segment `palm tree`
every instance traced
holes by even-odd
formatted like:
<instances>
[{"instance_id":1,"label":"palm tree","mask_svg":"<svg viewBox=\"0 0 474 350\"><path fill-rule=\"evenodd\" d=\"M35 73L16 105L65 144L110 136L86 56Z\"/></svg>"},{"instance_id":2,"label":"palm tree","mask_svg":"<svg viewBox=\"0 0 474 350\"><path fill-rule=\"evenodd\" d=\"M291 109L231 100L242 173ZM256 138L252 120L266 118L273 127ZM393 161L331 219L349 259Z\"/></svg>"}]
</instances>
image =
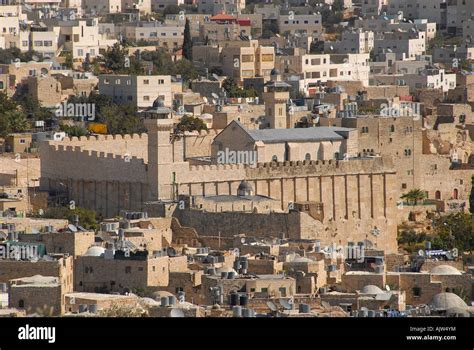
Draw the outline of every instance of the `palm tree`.
<instances>
[{"instance_id":1,"label":"palm tree","mask_svg":"<svg viewBox=\"0 0 474 350\"><path fill-rule=\"evenodd\" d=\"M413 205L417 205L419 201L420 201L426 198L426 194L420 189L413 189L408 192L403 194L402 195L400 198L408 201L406 202L413 203Z\"/></svg>"},{"instance_id":2,"label":"palm tree","mask_svg":"<svg viewBox=\"0 0 474 350\"><path fill-rule=\"evenodd\" d=\"M8 128L11 132L21 132L25 131L28 127L28 122L24 113L20 112L21 111L11 110L13 111L9 111L5 112L5 118L7 122Z\"/></svg>"}]
</instances>

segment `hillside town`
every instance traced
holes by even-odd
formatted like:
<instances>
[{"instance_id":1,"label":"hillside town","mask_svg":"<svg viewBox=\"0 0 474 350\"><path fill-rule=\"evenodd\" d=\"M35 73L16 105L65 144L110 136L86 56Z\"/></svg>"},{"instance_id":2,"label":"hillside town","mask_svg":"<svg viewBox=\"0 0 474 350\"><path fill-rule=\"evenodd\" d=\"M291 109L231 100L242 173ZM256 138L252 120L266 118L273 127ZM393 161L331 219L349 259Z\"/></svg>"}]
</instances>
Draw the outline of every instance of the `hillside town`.
<instances>
[{"instance_id":1,"label":"hillside town","mask_svg":"<svg viewBox=\"0 0 474 350\"><path fill-rule=\"evenodd\" d=\"M0 6L0 317L202 317L249 318L272 317L380 317L471 317L474 309L474 0L2 0Z\"/></svg>"}]
</instances>

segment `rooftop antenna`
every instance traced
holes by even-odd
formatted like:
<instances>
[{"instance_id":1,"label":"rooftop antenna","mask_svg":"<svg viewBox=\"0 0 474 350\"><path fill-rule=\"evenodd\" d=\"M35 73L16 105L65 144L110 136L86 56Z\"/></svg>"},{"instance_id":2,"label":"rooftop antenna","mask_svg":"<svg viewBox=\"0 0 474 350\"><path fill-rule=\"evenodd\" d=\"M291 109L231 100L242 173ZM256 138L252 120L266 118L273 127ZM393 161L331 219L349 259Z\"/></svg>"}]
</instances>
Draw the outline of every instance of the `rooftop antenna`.
<instances>
[{"instance_id":1,"label":"rooftop antenna","mask_svg":"<svg viewBox=\"0 0 474 350\"><path fill-rule=\"evenodd\" d=\"M281 306L287 310L291 310L293 309L293 305L289 301L284 299L280 299L279 302Z\"/></svg>"},{"instance_id":2,"label":"rooftop antenna","mask_svg":"<svg viewBox=\"0 0 474 350\"><path fill-rule=\"evenodd\" d=\"M266 304L271 311L274 312L278 311L278 309L276 305L271 301L267 301Z\"/></svg>"}]
</instances>

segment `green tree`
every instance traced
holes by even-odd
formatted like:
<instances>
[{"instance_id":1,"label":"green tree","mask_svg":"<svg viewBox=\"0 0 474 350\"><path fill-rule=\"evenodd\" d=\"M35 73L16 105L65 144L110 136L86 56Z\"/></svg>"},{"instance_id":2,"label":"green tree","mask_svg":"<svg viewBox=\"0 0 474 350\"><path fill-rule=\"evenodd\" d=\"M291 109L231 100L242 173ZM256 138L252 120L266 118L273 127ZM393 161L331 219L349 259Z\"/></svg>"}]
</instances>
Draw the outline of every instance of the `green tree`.
<instances>
[{"instance_id":1,"label":"green tree","mask_svg":"<svg viewBox=\"0 0 474 350\"><path fill-rule=\"evenodd\" d=\"M188 115L184 115L181 119L179 123L177 125L175 131L177 133L181 133L185 131L196 131L207 130L207 127L203 120L200 119L200 118Z\"/></svg>"},{"instance_id":2,"label":"green tree","mask_svg":"<svg viewBox=\"0 0 474 350\"><path fill-rule=\"evenodd\" d=\"M182 59L176 63L176 74L180 74L185 81L192 80L198 78L199 75L196 69L192 63L192 62L186 59Z\"/></svg>"},{"instance_id":3,"label":"green tree","mask_svg":"<svg viewBox=\"0 0 474 350\"><path fill-rule=\"evenodd\" d=\"M50 207L44 211L44 213L41 217L45 218L56 219L66 219L72 222L74 219L74 215L78 215L79 219L79 224L86 229L90 230L94 230L98 228L98 221L96 217L96 212L85 208L77 207L75 209L71 209L68 207Z\"/></svg>"},{"instance_id":4,"label":"green tree","mask_svg":"<svg viewBox=\"0 0 474 350\"><path fill-rule=\"evenodd\" d=\"M66 132L69 136L73 136L78 137L85 136L89 134L89 131L85 128L82 126L78 125L74 125L70 126L70 125L61 124L60 126L60 130Z\"/></svg>"},{"instance_id":5,"label":"green tree","mask_svg":"<svg viewBox=\"0 0 474 350\"><path fill-rule=\"evenodd\" d=\"M474 244L474 224L470 214L459 212L439 217L433 221L433 225L435 236L433 240L433 246L438 249L451 249L456 248L461 251L472 251Z\"/></svg>"},{"instance_id":6,"label":"green tree","mask_svg":"<svg viewBox=\"0 0 474 350\"><path fill-rule=\"evenodd\" d=\"M336 12L339 12L344 11L344 1L342 0L334 0L333 4L332 5L332 10Z\"/></svg>"},{"instance_id":7,"label":"green tree","mask_svg":"<svg viewBox=\"0 0 474 350\"><path fill-rule=\"evenodd\" d=\"M413 205L417 205L419 201L421 201L426 198L426 193L419 189L413 189L408 192L403 194L401 194L403 195L399 198L407 200L409 203L413 203Z\"/></svg>"},{"instance_id":8,"label":"green tree","mask_svg":"<svg viewBox=\"0 0 474 350\"><path fill-rule=\"evenodd\" d=\"M108 47L107 51L103 55L102 59L104 63L106 69L115 73L122 73L125 69L126 51L119 43L115 43L112 47Z\"/></svg>"},{"instance_id":9,"label":"green tree","mask_svg":"<svg viewBox=\"0 0 474 350\"><path fill-rule=\"evenodd\" d=\"M125 134L142 133L146 131L144 124L142 119L136 115L137 110L135 106L126 104L128 105L111 105L103 108L100 113L98 117L98 121L107 124L107 129L110 134Z\"/></svg>"},{"instance_id":10,"label":"green tree","mask_svg":"<svg viewBox=\"0 0 474 350\"><path fill-rule=\"evenodd\" d=\"M170 14L179 14L180 10L180 7L177 5L168 5L164 8L163 12L163 16L166 16Z\"/></svg>"},{"instance_id":11,"label":"green tree","mask_svg":"<svg viewBox=\"0 0 474 350\"><path fill-rule=\"evenodd\" d=\"M41 53L31 50L25 52L21 52L21 50L17 48L10 48L8 49L0 49L0 64L10 64L13 60L19 59L23 62L28 62L33 60L34 57L38 61L42 61L43 57Z\"/></svg>"},{"instance_id":12,"label":"green tree","mask_svg":"<svg viewBox=\"0 0 474 350\"><path fill-rule=\"evenodd\" d=\"M7 123L7 127L9 131L15 133L19 132L23 132L27 129L28 129L29 124L24 113L20 111L14 110L10 111L7 111L4 115L5 118Z\"/></svg>"},{"instance_id":13,"label":"green tree","mask_svg":"<svg viewBox=\"0 0 474 350\"><path fill-rule=\"evenodd\" d=\"M187 60L192 61L192 40L191 36L189 19L187 17L186 19L184 31L184 35L183 46L182 51L183 49L183 55Z\"/></svg>"},{"instance_id":14,"label":"green tree","mask_svg":"<svg viewBox=\"0 0 474 350\"><path fill-rule=\"evenodd\" d=\"M235 98L242 97L240 98L249 97L255 97L257 96L257 92L253 89L243 89L238 86L235 81L232 77L228 77L228 78L224 80L223 85L224 90L227 92L228 97Z\"/></svg>"},{"instance_id":15,"label":"green tree","mask_svg":"<svg viewBox=\"0 0 474 350\"><path fill-rule=\"evenodd\" d=\"M73 69L73 57L72 52L65 52L64 57L65 57L64 66L65 68L69 69Z\"/></svg>"}]
</instances>

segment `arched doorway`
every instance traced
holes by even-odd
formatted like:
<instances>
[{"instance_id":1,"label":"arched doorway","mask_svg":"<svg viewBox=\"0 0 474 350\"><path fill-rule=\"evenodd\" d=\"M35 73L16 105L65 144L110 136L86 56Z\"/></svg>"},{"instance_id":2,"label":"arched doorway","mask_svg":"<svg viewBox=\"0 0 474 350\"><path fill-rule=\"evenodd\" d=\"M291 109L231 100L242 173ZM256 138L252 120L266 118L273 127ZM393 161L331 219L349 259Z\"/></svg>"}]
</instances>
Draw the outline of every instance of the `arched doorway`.
<instances>
[{"instance_id":1,"label":"arched doorway","mask_svg":"<svg viewBox=\"0 0 474 350\"><path fill-rule=\"evenodd\" d=\"M453 191L453 199L457 200L458 198L458 190L456 187Z\"/></svg>"},{"instance_id":2,"label":"arched doorway","mask_svg":"<svg viewBox=\"0 0 474 350\"><path fill-rule=\"evenodd\" d=\"M438 189L435 193L435 198L436 200L440 200L441 198L441 193Z\"/></svg>"}]
</instances>

